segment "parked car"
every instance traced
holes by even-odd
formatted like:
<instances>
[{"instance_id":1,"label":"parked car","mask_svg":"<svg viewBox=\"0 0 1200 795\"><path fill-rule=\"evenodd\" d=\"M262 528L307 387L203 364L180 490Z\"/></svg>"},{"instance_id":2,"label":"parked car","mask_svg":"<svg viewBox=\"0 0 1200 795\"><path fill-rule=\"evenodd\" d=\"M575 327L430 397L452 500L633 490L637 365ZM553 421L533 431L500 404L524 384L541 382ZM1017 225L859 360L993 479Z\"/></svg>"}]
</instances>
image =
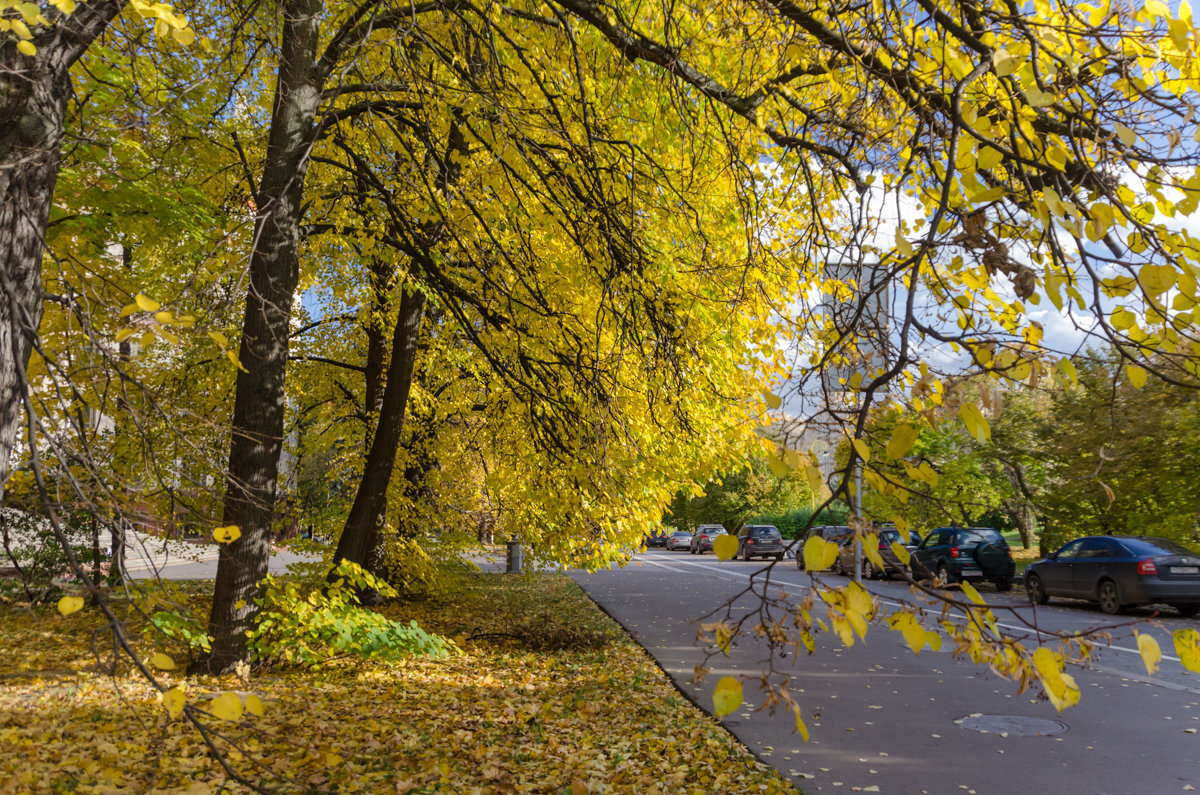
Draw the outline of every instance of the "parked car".
<instances>
[{"instance_id":1,"label":"parked car","mask_svg":"<svg viewBox=\"0 0 1200 795\"><path fill-rule=\"evenodd\" d=\"M1191 617L1200 612L1200 555L1175 541L1156 537L1112 536L1092 536L1071 541L1046 558L1030 564L1025 573L1026 593L1035 604L1045 604L1052 595L1094 600L1105 613L1115 614L1127 605L1162 603L1172 606L1184 616Z\"/></svg>"},{"instance_id":2,"label":"parked car","mask_svg":"<svg viewBox=\"0 0 1200 795\"><path fill-rule=\"evenodd\" d=\"M808 538L816 536L835 543L841 544L845 538L853 536L853 530L847 526L813 526L805 535L804 539L796 546L796 563L799 570L805 570L803 547Z\"/></svg>"},{"instance_id":3,"label":"parked car","mask_svg":"<svg viewBox=\"0 0 1200 795\"><path fill-rule=\"evenodd\" d=\"M706 524L700 525L692 536L690 542L690 552L693 554L702 554L712 549L713 541L718 535L726 535L727 532L723 525L717 524Z\"/></svg>"},{"instance_id":4,"label":"parked car","mask_svg":"<svg viewBox=\"0 0 1200 795\"><path fill-rule=\"evenodd\" d=\"M862 575L864 579L886 578L894 574L902 574L906 568L891 549L891 543L903 543L903 536L894 528L878 529L878 550L885 566L884 571L879 571L873 562L864 554L862 558ZM855 547L853 543L853 534L841 537L841 547L833 568L834 573L850 575L854 570Z\"/></svg>"},{"instance_id":5,"label":"parked car","mask_svg":"<svg viewBox=\"0 0 1200 795\"><path fill-rule=\"evenodd\" d=\"M738 532L738 550L736 554L748 561L755 557L782 559L784 554L784 541L778 528L772 525L744 525Z\"/></svg>"},{"instance_id":6,"label":"parked car","mask_svg":"<svg viewBox=\"0 0 1200 795\"><path fill-rule=\"evenodd\" d=\"M673 531L665 540L665 547L667 551L683 549L689 549L692 537L692 534L686 531Z\"/></svg>"},{"instance_id":7,"label":"parked car","mask_svg":"<svg viewBox=\"0 0 1200 795\"><path fill-rule=\"evenodd\" d=\"M1015 565L1009 548L999 531L993 528L973 527L942 527L929 532L920 547L912 551L911 564L914 576L918 579L935 575L945 583L986 580L992 581L1000 592L1010 590L1015 572Z\"/></svg>"},{"instance_id":8,"label":"parked car","mask_svg":"<svg viewBox=\"0 0 1200 795\"><path fill-rule=\"evenodd\" d=\"M660 546L665 547L669 533L665 530L659 529L648 531L644 540L646 548Z\"/></svg>"}]
</instances>

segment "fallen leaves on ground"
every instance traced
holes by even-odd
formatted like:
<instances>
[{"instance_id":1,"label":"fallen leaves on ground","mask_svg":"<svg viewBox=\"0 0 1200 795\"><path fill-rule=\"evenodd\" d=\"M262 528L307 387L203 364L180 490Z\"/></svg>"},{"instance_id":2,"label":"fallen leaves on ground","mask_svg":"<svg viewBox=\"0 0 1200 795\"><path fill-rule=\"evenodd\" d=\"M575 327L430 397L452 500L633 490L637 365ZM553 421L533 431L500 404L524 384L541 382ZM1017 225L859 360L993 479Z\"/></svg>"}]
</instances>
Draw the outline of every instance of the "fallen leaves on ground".
<instances>
[{"instance_id":1,"label":"fallen leaves on ground","mask_svg":"<svg viewBox=\"0 0 1200 795\"><path fill-rule=\"evenodd\" d=\"M344 659L315 671L265 672L249 679L181 676L180 670L159 672L164 684L180 687L188 702L202 710L220 702L223 720L206 719L239 774L290 791L420 793L781 793L795 790L683 697L641 649L626 638L565 576L475 575L444 599L388 606L389 618L416 618L427 630L458 638L463 653L446 660L414 659L388 664ZM0 625L0 792L206 792L224 786L239 792L207 751L197 731L181 720L170 720L158 694L135 674L90 671L89 643L98 615L89 609L62 618L56 610L5 606ZM220 694L234 692L248 704L260 698L263 712L226 710ZM167 649L176 662L186 655L178 649Z\"/></svg>"}]
</instances>

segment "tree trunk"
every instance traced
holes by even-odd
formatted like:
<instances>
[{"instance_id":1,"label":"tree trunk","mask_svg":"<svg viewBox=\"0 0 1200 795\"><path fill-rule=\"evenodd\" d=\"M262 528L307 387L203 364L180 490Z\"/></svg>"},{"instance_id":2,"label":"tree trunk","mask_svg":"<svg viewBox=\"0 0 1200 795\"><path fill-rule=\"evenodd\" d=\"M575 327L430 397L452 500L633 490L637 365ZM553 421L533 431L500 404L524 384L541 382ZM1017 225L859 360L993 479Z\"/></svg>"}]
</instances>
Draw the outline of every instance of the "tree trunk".
<instances>
[{"instance_id":1,"label":"tree trunk","mask_svg":"<svg viewBox=\"0 0 1200 795\"><path fill-rule=\"evenodd\" d=\"M208 632L213 636L211 655L197 663L197 670L218 674L248 658L247 633L253 629L258 609L254 601L268 568L270 525L273 513L285 415L285 384L290 314L298 276L301 209L303 186L316 115L320 105L321 82L316 65L322 0L286 0L281 4L283 22L278 80L262 178L256 199L259 213L250 263L250 277L239 356L242 368L238 374L234 401L233 430L222 522L240 528L240 538L221 547Z\"/></svg>"},{"instance_id":2,"label":"tree trunk","mask_svg":"<svg viewBox=\"0 0 1200 795\"><path fill-rule=\"evenodd\" d=\"M37 54L31 57L17 52L16 39L7 33L0 42L0 505L21 417L24 388L20 379L26 368L42 314L42 260L46 228L61 160L62 137L68 98L71 94L69 69L125 5L125 0L94 0L80 5L73 14L36 38Z\"/></svg>"},{"instance_id":3,"label":"tree trunk","mask_svg":"<svg viewBox=\"0 0 1200 795\"><path fill-rule=\"evenodd\" d=\"M386 493L394 467L410 391L420 329L426 302L425 294L418 289L408 288L403 291L393 338L391 359L379 419L353 506L343 529L335 555L335 564L347 559L368 569L371 550L376 546L386 502Z\"/></svg>"}]
</instances>

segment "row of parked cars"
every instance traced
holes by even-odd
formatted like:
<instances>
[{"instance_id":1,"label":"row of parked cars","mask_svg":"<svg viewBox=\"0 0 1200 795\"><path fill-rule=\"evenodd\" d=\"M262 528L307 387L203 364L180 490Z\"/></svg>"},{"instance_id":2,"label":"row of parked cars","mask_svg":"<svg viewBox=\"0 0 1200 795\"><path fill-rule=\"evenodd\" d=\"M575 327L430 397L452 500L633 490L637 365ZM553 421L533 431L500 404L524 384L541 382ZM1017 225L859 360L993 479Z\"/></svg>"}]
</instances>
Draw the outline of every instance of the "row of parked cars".
<instances>
[{"instance_id":1,"label":"row of parked cars","mask_svg":"<svg viewBox=\"0 0 1200 795\"><path fill-rule=\"evenodd\" d=\"M738 531L738 543L737 556L747 560L755 558L773 558L780 561L785 555L785 543L779 530L774 525L757 525L747 524ZM654 531L647 536L646 542L647 546L662 546L669 550L685 549L694 554L702 554L712 550L714 541L720 536L728 534L724 526L719 524L703 524L698 527L695 533L684 531Z\"/></svg>"},{"instance_id":2,"label":"row of parked cars","mask_svg":"<svg viewBox=\"0 0 1200 795\"><path fill-rule=\"evenodd\" d=\"M1052 596L1094 601L1105 612L1113 615L1129 605L1166 604L1188 617L1200 614L1200 554L1172 540L1157 537L1107 536L1077 538L1047 557L1028 565L1024 575L1025 592L1034 604L1045 604ZM910 571L915 580L936 578L944 583L991 581L999 591L1009 591L1016 580L1016 567L1009 547L999 531L986 527L941 527L921 538L914 534L906 539L892 526L877 528L882 571L864 554L861 562L863 578L884 578ZM738 556L748 560L755 557L783 559L787 544L773 525L746 525L738 531ZM646 542L673 550L686 549L696 555L712 550L713 540L727 532L722 525L706 524L693 533L684 531L660 532ZM846 526L816 526L807 533L839 544L840 550L832 570L837 574L850 575L855 565L854 531ZM910 562L907 568L894 553L892 544L900 544L909 551ZM803 554L795 555L798 568L804 570ZM802 541L792 548L799 553Z\"/></svg>"}]
</instances>

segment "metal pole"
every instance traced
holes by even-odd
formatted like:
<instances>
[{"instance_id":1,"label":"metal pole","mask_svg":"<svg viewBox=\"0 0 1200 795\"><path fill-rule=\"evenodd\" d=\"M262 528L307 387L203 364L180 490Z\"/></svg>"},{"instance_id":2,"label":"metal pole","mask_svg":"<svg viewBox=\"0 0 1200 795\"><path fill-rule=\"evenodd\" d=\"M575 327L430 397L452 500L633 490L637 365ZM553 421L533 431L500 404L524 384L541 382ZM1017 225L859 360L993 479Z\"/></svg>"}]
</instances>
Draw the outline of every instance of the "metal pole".
<instances>
[{"instance_id":1,"label":"metal pole","mask_svg":"<svg viewBox=\"0 0 1200 795\"><path fill-rule=\"evenodd\" d=\"M860 585L862 584L862 566L863 552L861 535L864 528L862 517L863 462L860 457L856 466L854 511L858 526L854 539L855 548L854 563L854 582Z\"/></svg>"}]
</instances>

